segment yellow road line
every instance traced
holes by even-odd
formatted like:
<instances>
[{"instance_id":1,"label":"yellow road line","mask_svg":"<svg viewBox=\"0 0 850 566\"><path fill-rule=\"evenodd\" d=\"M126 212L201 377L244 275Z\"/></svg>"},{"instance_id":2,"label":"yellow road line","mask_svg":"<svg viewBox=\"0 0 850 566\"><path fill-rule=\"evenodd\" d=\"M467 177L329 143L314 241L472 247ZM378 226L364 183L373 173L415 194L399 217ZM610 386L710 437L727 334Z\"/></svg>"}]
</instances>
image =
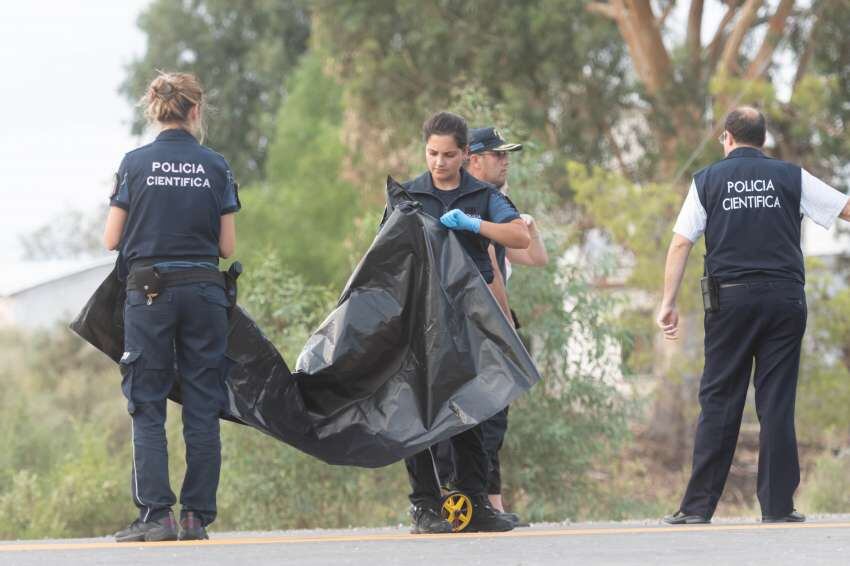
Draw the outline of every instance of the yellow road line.
<instances>
[{"instance_id":1,"label":"yellow road line","mask_svg":"<svg viewBox=\"0 0 850 566\"><path fill-rule=\"evenodd\" d=\"M120 548L125 549L167 547L215 546L284 544L352 542L406 541L413 540L426 542L450 539L475 538L524 538L574 536L625 535L634 534L667 534L673 532L740 531L788 529L823 529L850 528L849 523L807 523L716 525L705 525L609 528L553 529L530 530L522 529L504 533L483 533L416 535L403 533L395 534L287 536L240 538L224 538L202 541L182 541L138 543L93 542L89 543L42 543L0 544L0 552L51 551L113 549Z\"/></svg>"}]
</instances>

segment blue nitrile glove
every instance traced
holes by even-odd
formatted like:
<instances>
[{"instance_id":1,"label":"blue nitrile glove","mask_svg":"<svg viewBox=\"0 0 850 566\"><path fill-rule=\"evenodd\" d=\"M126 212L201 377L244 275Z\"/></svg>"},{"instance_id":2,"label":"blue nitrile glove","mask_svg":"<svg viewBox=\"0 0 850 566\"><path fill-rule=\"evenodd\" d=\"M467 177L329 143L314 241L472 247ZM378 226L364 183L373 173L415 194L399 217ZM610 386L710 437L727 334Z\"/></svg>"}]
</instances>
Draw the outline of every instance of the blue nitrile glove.
<instances>
[{"instance_id":1,"label":"blue nitrile glove","mask_svg":"<svg viewBox=\"0 0 850 566\"><path fill-rule=\"evenodd\" d=\"M455 230L464 230L479 233L480 229L481 220L469 216L459 209L454 209L441 216L440 221L447 228Z\"/></svg>"}]
</instances>

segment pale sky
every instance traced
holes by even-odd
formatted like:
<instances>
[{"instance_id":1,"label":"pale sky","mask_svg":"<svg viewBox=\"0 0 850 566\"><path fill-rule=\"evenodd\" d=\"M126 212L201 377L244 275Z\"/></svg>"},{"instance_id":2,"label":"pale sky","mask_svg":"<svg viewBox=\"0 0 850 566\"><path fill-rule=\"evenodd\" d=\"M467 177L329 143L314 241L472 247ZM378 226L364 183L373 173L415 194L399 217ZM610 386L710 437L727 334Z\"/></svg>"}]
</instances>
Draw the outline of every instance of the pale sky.
<instances>
[{"instance_id":1,"label":"pale sky","mask_svg":"<svg viewBox=\"0 0 850 566\"><path fill-rule=\"evenodd\" d=\"M116 90L125 76L124 67L145 49L145 38L135 25L137 16L149 0L39 1L4 3L0 26L0 72L3 76L0 100L3 116L0 131L0 170L2 174L0 218L0 261L22 259L18 237L40 227L62 212L70 209L93 210L109 196L111 177L124 153L140 143L128 133L132 108Z\"/></svg>"}]
</instances>

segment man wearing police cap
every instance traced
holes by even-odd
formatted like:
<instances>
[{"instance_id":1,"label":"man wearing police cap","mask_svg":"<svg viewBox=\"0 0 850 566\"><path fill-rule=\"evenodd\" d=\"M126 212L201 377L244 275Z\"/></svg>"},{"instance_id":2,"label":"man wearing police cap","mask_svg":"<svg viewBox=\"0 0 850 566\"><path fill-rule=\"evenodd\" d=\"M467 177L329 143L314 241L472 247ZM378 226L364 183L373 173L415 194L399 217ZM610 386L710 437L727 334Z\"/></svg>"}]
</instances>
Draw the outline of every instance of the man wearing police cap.
<instances>
[{"instance_id":1,"label":"man wearing police cap","mask_svg":"<svg viewBox=\"0 0 850 566\"><path fill-rule=\"evenodd\" d=\"M496 186L503 195L507 196L508 191L507 174L509 167L510 153L521 151L523 148L522 144L508 143L499 130L493 127L470 129L470 142L469 157L466 167L467 171L477 178ZM495 246L498 263L506 282L510 277L511 264L539 267L548 264L548 256L541 236L534 218L529 214L520 214L528 227L532 242L527 249L509 249L499 245Z\"/></svg>"},{"instance_id":2,"label":"man wearing police cap","mask_svg":"<svg viewBox=\"0 0 850 566\"><path fill-rule=\"evenodd\" d=\"M757 488L763 522L802 522L806 518L794 509L793 498L800 476L794 421L794 410L801 344L807 319L803 255L800 244L802 215L828 229L838 217L850 221L849 198L796 165L767 157L761 150L766 138L766 118L755 108L743 107L730 112L721 138L726 158L696 173L678 218L666 260L664 294L657 321L667 340L679 337L676 301L690 249L703 232L706 237L705 276L701 281L705 308L705 364L699 391L701 410L695 438L692 474L678 512L663 518L669 524L710 523L720 497L732 462L751 373L754 382L756 409L761 427Z\"/></svg>"},{"instance_id":3,"label":"man wearing police cap","mask_svg":"<svg viewBox=\"0 0 850 566\"><path fill-rule=\"evenodd\" d=\"M509 166L509 153L523 150L521 144L507 143L499 130L493 127L470 129L470 137L469 156L464 168L473 176L494 186L505 196L507 188L507 173ZM491 244L489 250L495 271L499 276L495 278L491 288L498 303L511 322L515 323L508 302L506 288L508 275L506 258L507 252L504 246ZM539 239L539 235L535 238L531 231L536 228L528 215L521 215L529 228L529 234L532 238L533 246ZM516 250L520 253L526 253L528 250Z\"/></svg>"}]
</instances>

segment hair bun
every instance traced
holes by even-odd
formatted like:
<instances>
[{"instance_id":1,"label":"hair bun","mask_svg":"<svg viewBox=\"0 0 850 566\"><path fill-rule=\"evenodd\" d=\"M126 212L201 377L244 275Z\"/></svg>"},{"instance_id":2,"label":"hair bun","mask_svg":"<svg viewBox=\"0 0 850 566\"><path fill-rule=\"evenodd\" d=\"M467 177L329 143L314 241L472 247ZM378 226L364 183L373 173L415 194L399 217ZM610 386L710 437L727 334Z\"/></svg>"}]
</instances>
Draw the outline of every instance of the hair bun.
<instances>
[{"instance_id":1,"label":"hair bun","mask_svg":"<svg viewBox=\"0 0 850 566\"><path fill-rule=\"evenodd\" d=\"M166 80L162 80L157 84L152 87L155 95L162 99L167 101L172 98L175 94L175 90L172 84Z\"/></svg>"},{"instance_id":2,"label":"hair bun","mask_svg":"<svg viewBox=\"0 0 850 566\"><path fill-rule=\"evenodd\" d=\"M151 123L188 125L190 121L190 113L195 106L199 107L204 101L203 88L195 75L184 73L170 73L157 71L157 76L150 82L140 103L145 106L145 115ZM203 139L203 126L201 122L199 139Z\"/></svg>"}]
</instances>

